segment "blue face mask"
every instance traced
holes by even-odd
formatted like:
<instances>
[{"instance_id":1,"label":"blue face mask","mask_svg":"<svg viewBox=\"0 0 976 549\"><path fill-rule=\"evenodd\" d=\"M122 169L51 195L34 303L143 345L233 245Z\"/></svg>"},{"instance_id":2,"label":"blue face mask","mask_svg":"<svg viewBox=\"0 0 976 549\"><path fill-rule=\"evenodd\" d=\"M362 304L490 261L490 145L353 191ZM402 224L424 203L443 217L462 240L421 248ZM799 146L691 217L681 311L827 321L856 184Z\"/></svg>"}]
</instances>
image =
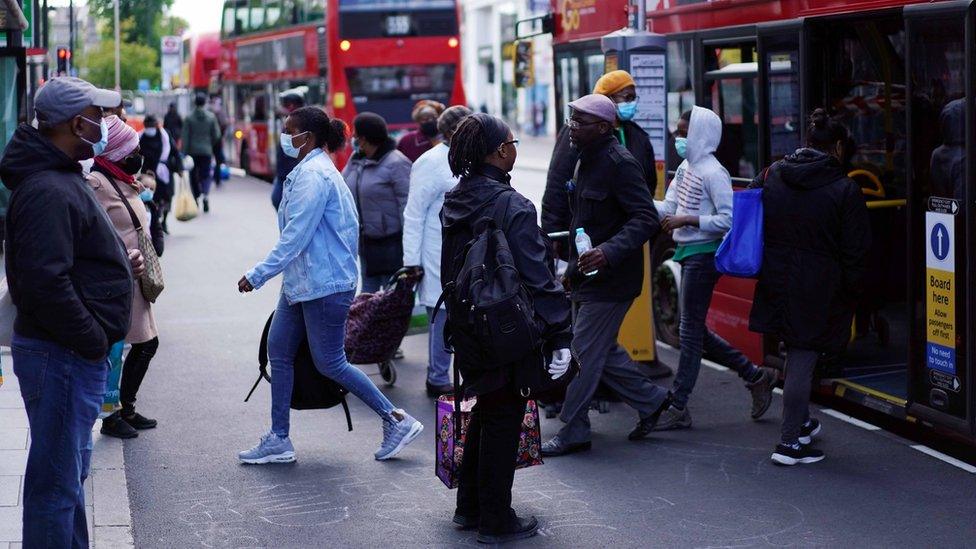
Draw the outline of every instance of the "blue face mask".
<instances>
[{"instance_id":1,"label":"blue face mask","mask_svg":"<svg viewBox=\"0 0 976 549\"><path fill-rule=\"evenodd\" d=\"M298 134L292 135L284 133L280 134L280 142L284 153L291 158L299 158L301 146L296 147L293 142L294 138L304 135L309 132L305 131ZM305 142L301 145L304 146Z\"/></svg>"},{"instance_id":2,"label":"blue face mask","mask_svg":"<svg viewBox=\"0 0 976 549\"><path fill-rule=\"evenodd\" d=\"M144 202L151 202L153 198L153 191L147 189L143 189L140 193L140 199Z\"/></svg>"},{"instance_id":3,"label":"blue face mask","mask_svg":"<svg viewBox=\"0 0 976 549\"><path fill-rule=\"evenodd\" d=\"M687 158L687 138L683 137L676 137L675 140L675 147L678 155L682 158Z\"/></svg>"},{"instance_id":4,"label":"blue face mask","mask_svg":"<svg viewBox=\"0 0 976 549\"><path fill-rule=\"evenodd\" d=\"M636 101L630 101L632 102L618 103L616 106L618 118L623 121L630 121L635 117L638 111L638 105Z\"/></svg>"},{"instance_id":5,"label":"blue face mask","mask_svg":"<svg viewBox=\"0 0 976 549\"><path fill-rule=\"evenodd\" d=\"M94 125L98 125L100 128L100 140L96 142L89 141L81 136L77 136L88 144L92 146L93 150L93 156L100 156L105 150L108 143L108 128L104 117L99 124L91 120L84 116L81 116L82 119Z\"/></svg>"}]
</instances>

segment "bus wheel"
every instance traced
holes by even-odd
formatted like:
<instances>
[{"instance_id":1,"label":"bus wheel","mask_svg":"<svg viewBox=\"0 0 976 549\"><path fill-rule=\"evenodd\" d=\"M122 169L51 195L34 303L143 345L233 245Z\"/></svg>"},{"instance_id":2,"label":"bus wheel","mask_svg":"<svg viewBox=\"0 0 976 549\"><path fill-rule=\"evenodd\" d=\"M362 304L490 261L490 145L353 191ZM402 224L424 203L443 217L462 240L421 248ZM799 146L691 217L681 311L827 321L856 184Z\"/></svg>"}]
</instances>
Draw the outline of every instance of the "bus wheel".
<instances>
[{"instance_id":1,"label":"bus wheel","mask_svg":"<svg viewBox=\"0 0 976 549\"><path fill-rule=\"evenodd\" d=\"M670 239L661 237L652 250L652 297L655 332L659 340L675 348L680 346L679 333L680 318L679 295L681 269L680 265L670 259L674 252L674 246Z\"/></svg>"}]
</instances>

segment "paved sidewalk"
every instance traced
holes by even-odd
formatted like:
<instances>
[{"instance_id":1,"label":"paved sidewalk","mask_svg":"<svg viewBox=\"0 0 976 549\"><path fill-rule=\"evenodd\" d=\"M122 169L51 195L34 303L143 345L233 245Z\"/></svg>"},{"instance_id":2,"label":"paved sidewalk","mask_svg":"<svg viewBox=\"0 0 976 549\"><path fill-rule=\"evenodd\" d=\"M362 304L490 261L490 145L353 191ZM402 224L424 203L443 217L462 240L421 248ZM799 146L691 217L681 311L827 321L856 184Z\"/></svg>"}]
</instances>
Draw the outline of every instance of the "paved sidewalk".
<instances>
[{"instance_id":1,"label":"paved sidewalk","mask_svg":"<svg viewBox=\"0 0 976 549\"><path fill-rule=\"evenodd\" d=\"M0 353L4 382L0 389L0 549L20 549L22 536L22 519L23 479L30 439L28 423L16 378L13 374L12 362L9 350L3 349ZM91 473L85 486L90 539L94 548L133 547L129 501L124 468L122 440L101 436L97 430L99 426L97 421L93 432L94 444Z\"/></svg>"}]
</instances>

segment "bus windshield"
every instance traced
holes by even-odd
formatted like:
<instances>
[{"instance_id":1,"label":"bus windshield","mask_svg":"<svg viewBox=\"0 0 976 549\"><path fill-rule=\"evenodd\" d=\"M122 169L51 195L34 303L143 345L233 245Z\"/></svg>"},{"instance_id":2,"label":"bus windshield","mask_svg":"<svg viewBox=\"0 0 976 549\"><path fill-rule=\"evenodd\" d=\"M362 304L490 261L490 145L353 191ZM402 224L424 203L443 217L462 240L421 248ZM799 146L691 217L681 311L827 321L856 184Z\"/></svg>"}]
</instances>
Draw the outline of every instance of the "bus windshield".
<instances>
[{"instance_id":1,"label":"bus windshield","mask_svg":"<svg viewBox=\"0 0 976 549\"><path fill-rule=\"evenodd\" d=\"M391 124L404 124L410 122L410 115L413 104L420 99L431 99L450 104L451 94L455 79L455 64L412 64L407 65L360 67L351 67L346 69L346 74L354 102L359 106L369 105L368 109L381 115Z\"/></svg>"},{"instance_id":2,"label":"bus windshield","mask_svg":"<svg viewBox=\"0 0 976 549\"><path fill-rule=\"evenodd\" d=\"M351 39L410 37L453 36L458 34L458 26L455 0L339 0L339 25L341 38Z\"/></svg>"}]
</instances>

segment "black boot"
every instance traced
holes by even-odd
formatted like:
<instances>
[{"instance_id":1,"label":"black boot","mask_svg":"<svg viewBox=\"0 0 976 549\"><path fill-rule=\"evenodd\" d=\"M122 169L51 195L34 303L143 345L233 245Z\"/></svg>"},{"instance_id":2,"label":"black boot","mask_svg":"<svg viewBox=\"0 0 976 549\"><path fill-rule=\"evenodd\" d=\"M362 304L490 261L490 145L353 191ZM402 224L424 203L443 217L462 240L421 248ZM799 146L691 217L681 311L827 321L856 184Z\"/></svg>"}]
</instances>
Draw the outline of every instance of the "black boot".
<instances>
[{"instance_id":1,"label":"black boot","mask_svg":"<svg viewBox=\"0 0 976 549\"><path fill-rule=\"evenodd\" d=\"M496 530L479 529L477 540L479 543L490 544L499 544L528 538L537 534L539 524L537 518L533 516L528 518L515 517L508 527Z\"/></svg>"},{"instance_id":2,"label":"black boot","mask_svg":"<svg viewBox=\"0 0 976 549\"><path fill-rule=\"evenodd\" d=\"M111 415L103 419L100 433L104 435L122 439L130 439L138 436L138 432L122 418L120 412L116 412Z\"/></svg>"},{"instance_id":3,"label":"black boot","mask_svg":"<svg viewBox=\"0 0 976 549\"><path fill-rule=\"evenodd\" d=\"M137 430L142 430L155 428L158 422L154 419L148 418L137 413L133 410L122 409L121 416L124 421Z\"/></svg>"}]
</instances>

